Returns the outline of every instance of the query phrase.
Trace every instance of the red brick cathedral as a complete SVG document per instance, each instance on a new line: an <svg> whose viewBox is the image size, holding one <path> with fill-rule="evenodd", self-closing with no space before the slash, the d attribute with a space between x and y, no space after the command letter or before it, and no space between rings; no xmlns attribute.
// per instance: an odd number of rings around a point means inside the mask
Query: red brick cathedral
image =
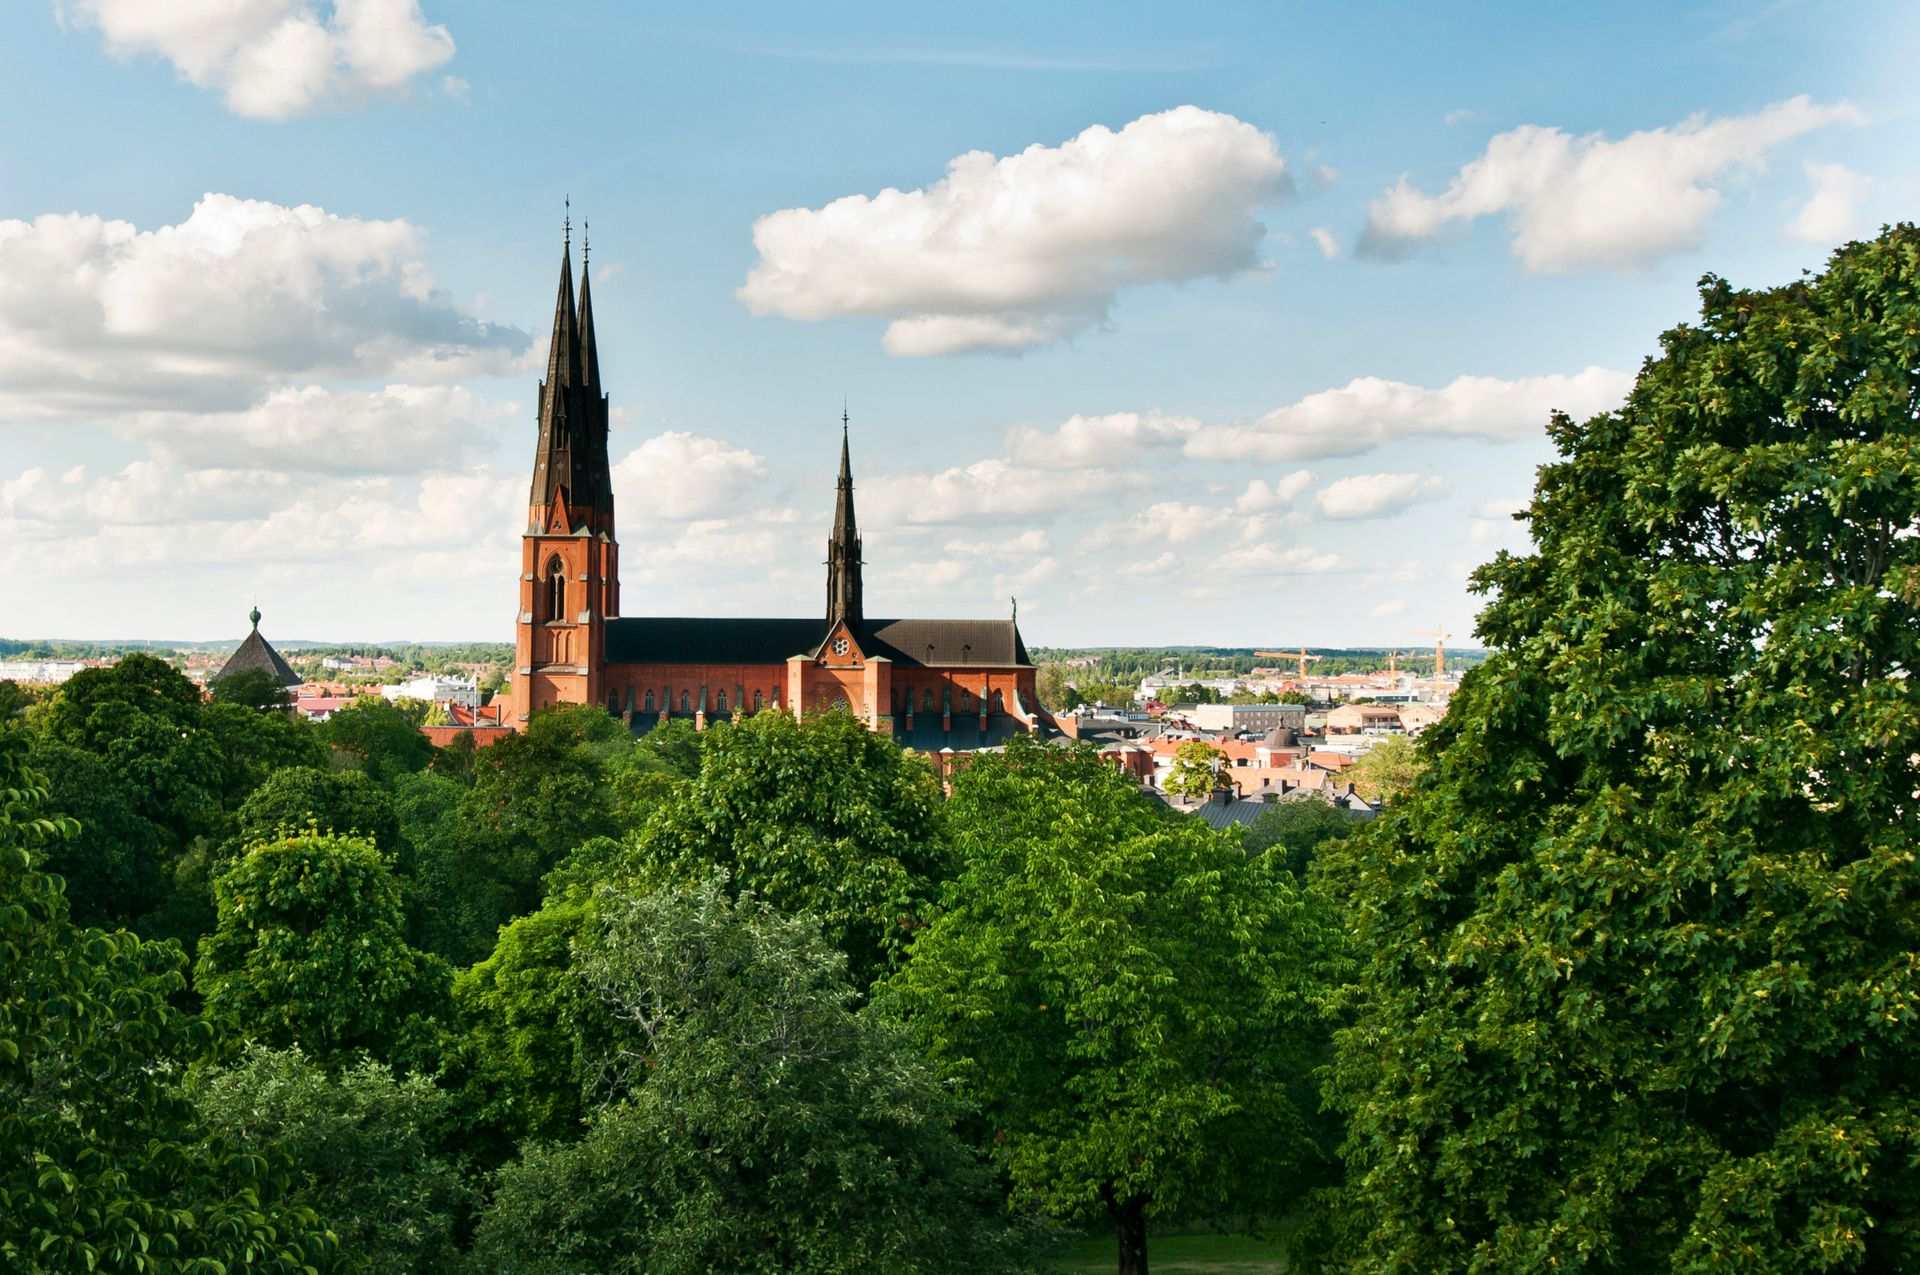
<svg viewBox="0 0 1920 1275"><path fill-rule="evenodd" d="M564 250L546 377L540 388L537 446L522 558L511 712L522 730L531 711L558 703L602 703L642 731L671 717L699 725L777 707L804 715L842 707L908 746L930 751L987 747L1021 731L1050 730L1035 694L1035 673L1014 620L870 619L864 612L861 559L844 415L836 507L827 546L826 612L815 618L622 617L620 610L619 557L608 451L608 401L601 384L587 267L583 264L576 306L569 249Z"/></svg>

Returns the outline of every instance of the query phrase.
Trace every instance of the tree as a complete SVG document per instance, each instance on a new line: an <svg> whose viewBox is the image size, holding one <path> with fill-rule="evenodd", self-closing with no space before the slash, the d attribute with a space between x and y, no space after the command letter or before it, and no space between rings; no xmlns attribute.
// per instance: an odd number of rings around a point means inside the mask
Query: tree
<svg viewBox="0 0 1920 1275"><path fill-rule="evenodd" d="M326 1062L362 1048L383 1059L419 1062L434 1019L443 1020L450 973L442 962L405 944L401 892L384 857L366 840L310 831L256 844L214 882L217 928L202 945L194 976L208 1016L230 1041L256 1040L274 1046L298 1045Z"/></svg>
<svg viewBox="0 0 1920 1275"><path fill-rule="evenodd" d="M594 922L588 890L557 891L540 909L503 926L490 956L457 975L453 991L461 1033L454 1069L459 1072L466 1122L498 1151L528 1137L573 1140L581 1134L586 1080L579 1057L586 1002L585 991L572 975L573 947Z"/></svg>
<svg viewBox="0 0 1920 1275"><path fill-rule="evenodd" d="M74 827L70 820L45 815L46 785L25 764L26 743L17 730L0 729L0 954L0 1265L21 1272L122 1271L160 1272L227 1268L290 1273L331 1266L333 1243L310 1210L286 1203L284 1174L274 1159L237 1153L218 1138L207 1138L173 1080L205 1043L205 1030L171 1004L184 985L179 952L172 945L144 943L133 935L80 929L70 924L58 880L39 869L39 858Z"/></svg>
<svg viewBox="0 0 1920 1275"><path fill-rule="evenodd" d="M110 667L83 669L62 685L47 706L41 721L46 739L90 752L101 759L121 782L136 812L164 832L170 852L176 853L199 834L213 829L219 817L223 784L221 749L204 725L200 691L171 665L146 654L129 654Z"/></svg>
<svg viewBox="0 0 1920 1275"><path fill-rule="evenodd" d="M1920 231L1906 224L1837 252L1826 274L1758 293L1704 280L1700 323L1668 331L1619 411L1550 427L1561 458L1542 469L1528 514L1533 551L1500 557L1473 577L1490 602L1478 624L1491 656L1465 678L1444 722L1430 730L1435 766L1395 812L1325 856L1332 893L1349 900L1360 967L1337 1054L1333 1095L1348 1113L1352 1233L1344 1247L1359 1270L1502 1271L1902 1270L1920 1268L1920 962L1920 880L1914 872L1920 705L1920 537Z"/></svg>
<svg viewBox="0 0 1920 1275"><path fill-rule="evenodd" d="M1162 787L1169 795L1197 799L1207 797L1217 786L1219 769L1225 759L1220 751L1199 740L1187 740L1176 746L1173 763Z"/></svg>
<svg viewBox="0 0 1920 1275"><path fill-rule="evenodd" d="M70 917L79 925L125 925L155 906L165 894L167 881L159 828L136 812L130 796L113 771L97 755L72 746L42 739L35 741L29 762L47 783L46 815L72 819L76 824L71 836L56 839L47 848L41 866L63 878Z"/></svg>
<svg viewBox="0 0 1920 1275"><path fill-rule="evenodd" d="M453 887L469 898L471 907L490 918L485 927L489 940L499 925L540 905L542 876L565 856L589 840L621 832L614 816L605 758L634 747L625 725L594 704L534 712L525 732L503 739L475 755L472 786L461 800L462 854L454 866Z"/></svg>
<svg viewBox="0 0 1920 1275"><path fill-rule="evenodd" d="M250 709L285 711L291 707L292 697L277 675L265 669L254 668L242 670L214 680L208 686L209 697L215 704L231 704Z"/></svg>
<svg viewBox="0 0 1920 1275"><path fill-rule="evenodd" d="M433 758L432 744L417 730L418 725L380 695L364 695L317 726L319 738L343 763L363 769L370 777L385 783L398 775L423 770Z"/></svg>
<svg viewBox="0 0 1920 1275"><path fill-rule="evenodd" d="M285 1164L292 1180L291 1200L322 1217L337 1237L343 1254L356 1269L372 1272L450 1272L465 1269L454 1248L454 1219L473 1202L456 1165L433 1153L447 1101L428 1078L415 1074L399 1080L381 1064L367 1059L332 1073L295 1047L277 1051L253 1044L230 1066L195 1069L186 1092L213 1139Z"/></svg>
<svg viewBox="0 0 1920 1275"><path fill-rule="evenodd" d="M1326 1159L1303 1112L1312 1108L1311 1071L1326 1041L1307 998L1328 938L1290 876L1267 859L1251 859L1199 820L1173 818L1090 749L1063 750L1015 740L1003 756L980 756L954 779L949 814L965 868L943 895L943 910L915 938L908 964L891 982L888 1006L905 1018L927 1051L978 1105L1019 1204L1068 1220L1104 1219L1114 1227L1122 1275L1146 1271L1146 1220L1237 1208L1257 1214L1278 1207Z"/></svg>
<svg viewBox="0 0 1920 1275"><path fill-rule="evenodd" d="M412 854L414 882L411 932L417 945L457 966L468 966L485 957L492 947L503 916L510 914L502 887L488 885L474 861L460 808L468 790L457 780L442 774L437 765L433 771L399 775L390 783L401 837Z"/></svg>
<svg viewBox="0 0 1920 1275"><path fill-rule="evenodd" d="M224 856L228 862L238 857L246 845L312 827L320 831L355 836L370 842L397 862L402 858L403 843L392 794L360 772L332 772L305 766L276 770L236 811L237 830Z"/></svg>
<svg viewBox="0 0 1920 1275"><path fill-rule="evenodd" d="M991 1175L952 1133L960 1110L934 1073L890 1023L857 1010L843 957L808 919L788 917L753 899L732 903L723 882L713 877L696 887L634 897L602 893L603 917L581 948L578 975L607 1027L610 1045L598 1061L600 1107L583 1142L529 1145L521 1161L505 1168L476 1238L476 1256L502 1272L816 1272L1009 1270L1018 1265L1020 1233L999 1217Z"/></svg>
<svg viewBox="0 0 1920 1275"><path fill-rule="evenodd" d="M202 724L220 758L218 789L223 809L234 810L273 773L290 767L315 767L325 764L326 752L315 737L314 728L303 719L291 714L261 710L230 702L209 704L202 713Z"/></svg>
<svg viewBox="0 0 1920 1275"><path fill-rule="evenodd" d="M1053 712L1070 712L1085 701L1072 684L1066 666L1056 662L1042 664L1036 676L1036 694L1042 706Z"/></svg>
<svg viewBox="0 0 1920 1275"><path fill-rule="evenodd" d="M1304 880L1310 865L1325 844L1350 836L1360 825L1362 819L1356 814L1317 797L1303 797L1273 802L1247 829L1242 839L1242 849L1249 855L1271 854L1297 879Z"/></svg>
<svg viewBox="0 0 1920 1275"><path fill-rule="evenodd" d="M1352 784L1359 795L1371 801L1392 803L1400 800L1411 792L1428 766L1428 757L1417 741L1405 735L1391 735L1382 738L1343 772L1343 778Z"/></svg>
<svg viewBox="0 0 1920 1275"><path fill-rule="evenodd" d="M938 821L939 783L931 768L843 711L797 720L783 711L768 711L710 729L699 776L659 810L635 839L636 864L651 880L680 883L701 880L715 867L725 871L736 888L751 891L785 913L817 916L829 939L848 955L855 980L869 980L896 959L952 861Z"/></svg>

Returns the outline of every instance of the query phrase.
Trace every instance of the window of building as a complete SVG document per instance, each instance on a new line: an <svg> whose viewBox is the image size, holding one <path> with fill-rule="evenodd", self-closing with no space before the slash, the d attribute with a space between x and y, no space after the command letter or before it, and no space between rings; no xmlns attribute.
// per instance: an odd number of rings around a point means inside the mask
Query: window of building
<svg viewBox="0 0 1920 1275"><path fill-rule="evenodd" d="M652 690L645 691L644 702L644 711L650 714L655 711L655 698Z"/></svg>
<svg viewBox="0 0 1920 1275"><path fill-rule="evenodd" d="M548 565L546 620L550 622L563 622L566 614L565 602L566 588L564 563L557 554Z"/></svg>
<svg viewBox="0 0 1920 1275"><path fill-rule="evenodd" d="M728 708L728 698L726 690L722 689L717 693L716 708L718 712L725 712Z"/></svg>
<svg viewBox="0 0 1920 1275"><path fill-rule="evenodd" d="M684 713L691 711L691 704L689 692L683 690L680 697L680 711Z"/></svg>
<svg viewBox="0 0 1920 1275"><path fill-rule="evenodd" d="M934 694L932 688L927 688L924 692L922 707L924 712L931 713L934 708Z"/></svg>
<svg viewBox="0 0 1920 1275"><path fill-rule="evenodd" d="M755 712L761 711L763 705L762 700L762 693L756 689L753 698L753 708Z"/></svg>
<svg viewBox="0 0 1920 1275"><path fill-rule="evenodd" d="M1002 691L997 690L993 690L991 699L992 711L999 713L1004 711Z"/></svg>

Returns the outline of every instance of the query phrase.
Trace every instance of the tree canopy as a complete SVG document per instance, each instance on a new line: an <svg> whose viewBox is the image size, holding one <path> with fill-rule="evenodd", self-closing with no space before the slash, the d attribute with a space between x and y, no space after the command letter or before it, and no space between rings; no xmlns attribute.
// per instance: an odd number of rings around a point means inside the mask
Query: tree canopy
<svg viewBox="0 0 1920 1275"><path fill-rule="evenodd" d="M1256 1212L1286 1198L1326 1160L1310 1125L1312 1074L1325 1040L1308 998L1327 937L1290 875L1244 853L1198 819L1172 816L1089 749L1062 750L1015 740L1003 755L980 755L954 778L949 814L965 868L943 894L941 912L916 936L908 964L891 982L888 1002L980 1109L1013 1188L1014 1201L1068 1220L1104 1219L1114 1224L1122 1273L1146 1270L1146 1220L1241 1208Z"/></svg>
<svg viewBox="0 0 1920 1275"><path fill-rule="evenodd" d="M1920 877L1914 872L1920 680L1920 231L1905 225L1837 252L1824 274L1761 292L1704 280L1699 321L1667 332L1619 411L1551 426L1560 459L1543 469L1527 515L1534 550L1500 557L1474 578L1490 601L1479 624L1492 656L1466 679L1433 740L1433 767L1393 814L1325 856L1334 895L1349 900L1360 968L1339 1042L1334 1091L1350 1120L1351 1235L1342 1248L1361 1271L1895 1270L1920 1268L1920 1034Z"/></svg>

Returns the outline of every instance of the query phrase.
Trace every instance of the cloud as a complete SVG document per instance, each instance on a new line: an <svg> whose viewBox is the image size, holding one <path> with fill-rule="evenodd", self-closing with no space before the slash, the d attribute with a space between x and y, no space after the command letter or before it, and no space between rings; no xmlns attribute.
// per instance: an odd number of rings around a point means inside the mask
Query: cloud
<svg viewBox="0 0 1920 1275"><path fill-rule="evenodd" d="M709 519L740 508L767 472L763 456L718 440L680 431L666 431L647 440L612 466L618 505L625 518L670 519Z"/></svg>
<svg viewBox="0 0 1920 1275"><path fill-rule="evenodd" d="M1855 236L1864 228L1860 207L1871 184L1871 179L1840 164L1820 164L1808 162L1803 167L1813 186L1813 192L1788 226L1788 232L1797 237L1819 245L1834 246Z"/></svg>
<svg viewBox="0 0 1920 1275"><path fill-rule="evenodd" d="M1269 543L1261 542L1235 548L1215 557L1206 564L1209 576L1258 577L1281 577L1324 574L1349 569L1350 564L1341 554L1300 546L1283 548Z"/></svg>
<svg viewBox="0 0 1920 1275"><path fill-rule="evenodd" d="M1372 203L1359 251L1390 257L1417 243L1435 239L1448 224L1504 213L1512 233L1512 250L1530 272L1547 273L1600 269L1620 271L1642 268L1665 255L1699 246L1721 199L1719 185L1731 172L1760 168L1773 148L1833 123L1862 123L1864 116L1850 104L1819 105L1802 95L1749 114L1713 119L1695 115L1669 128L1656 128L1611 141L1596 133L1576 137L1552 127L1524 126L1493 137L1483 154L1463 167L1441 195L1429 196L1411 186L1405 177Z"/></svg>
<svg viewBox="0 0 1920 1275"><path fill-rule="evenodd" d="M1266 513L1289 505L1313 483L1314 475L1311 471L1297 470L1270 483L1262 479L1252 480L1245 491L1235 500L1235 511L1244 514Z"/></svg>
<svg viewBox="0 0 1920 1275"><path fill-rule="evenodd" d="M420 234L407 221L346 218L310 205L292 207L208 193L184 222L150 231L88 214L44 215L31 222L0 219L0 419L131 410L239 410L295 379L353 376L445 381L476 372L507 370L531 345L526 332L473 319L437 288L419 256Z"/></svg>
<svg viewBox="0 0 1920 1275"><path fill-rule="evenodd" d="M311 386L274 390L250 407L238 411L210 413L158 411L138 413L115 425L116 432L148 442L155 461L194 469L260 469L289 473L355 476L411 474L461 469L498 440L499 422L516 411L514 405L486 402L464 387L391 385L375 391L350 391Z"/></svg>
<svg viewBox="0 0 1920 1275"><path fill-rule="evenodd" d="M1324 227L1314 227L1308 232L1325 259L1331 260L1339 257L1340 247L1338 241L1331 231Z"/></svg>
<svg viewBox="0 0 1920 1275"><path fill-rule="evenodd" d="M1264 230L1254 213L1291 192L1285 163L1272 137L1229 115L1186 106L1134 120L1116 132L1097 125L1055 148L1037 145L1005 158L977 150L950 160L945 177L928 188L843 197L819 209L790 208L762 216L752 228L758 259L737 295L753 313L805 320L859 316L888 319L882 345L895 356L928 356L974 350L1019 351L1086 331L1103 323L1120 289L1146 284L1230 276L1257 268Z"/></svg>
<svg viewBox="0 0 1920 1275"><path fill-rule="evenodd" d="M1107 470L1089 470L1070 475L1033 471L1004 457L991 457L963 467L954 467L935 473L900 473L871 476L859 484L858 505L863 524L885 527L1002 522L1009 518L1047 516L1096 503L1115 490L1138 482L1135 477Z"/></svg>
<svg viewBox="0 0 1920 1275"><path fill-rule="evenodd" d="M417 0L336 0L325 10L313 0L66 0L60 11L63 17L100 31L110 54L123 58L152 54L167 59L181 76L197 86L217 91L230 111L245 117L279 120L353 102L372 94L399 91L414 77L452 59L455 43L444 26L426 24Z"/></svg>
<svg viewBox="0 0 1920 1275"><path fill-rule="evenodd" d="M1127 412L1095 416L1074 415L1054 431L1044 432L1022 425L1009 432L1006 451L1011 458L1023 465L1048 469L1110 468L1134 462L1149 449L1177 443L1198 429L1200 423L1191 417L1165 416L1157 412L1139 413Z"/></svg>
<svg viewBox="0 0 1920 1275"><path fill-rule="evenodd" d="M1511 380L1464 375L1436 389L1373 377L1356 378L1345 386L1316 393L1265 414L1250 424L1205 427L1186 436L1183 450L1192 459L1236 462L1266 462L1356 455L1414 437L1444 437L1504 440L1540 436L1551 412L1560 409L1578 418L1617 406L1633 382L1630 374L1591 366L1574 375L1552 375Z"/></svg>
<svg viewBox="0 0 1920 1275"><path fill-rule="evenodd" d="M1445 492L1445 481L1436 477L1423 478L1416 474L1383 473L1351 476L1331 482L1317 494L1315 502L1322 515L1332 519L1360 519L1381 517L1397 513L1416 503L1437 498Z"/></svg>

